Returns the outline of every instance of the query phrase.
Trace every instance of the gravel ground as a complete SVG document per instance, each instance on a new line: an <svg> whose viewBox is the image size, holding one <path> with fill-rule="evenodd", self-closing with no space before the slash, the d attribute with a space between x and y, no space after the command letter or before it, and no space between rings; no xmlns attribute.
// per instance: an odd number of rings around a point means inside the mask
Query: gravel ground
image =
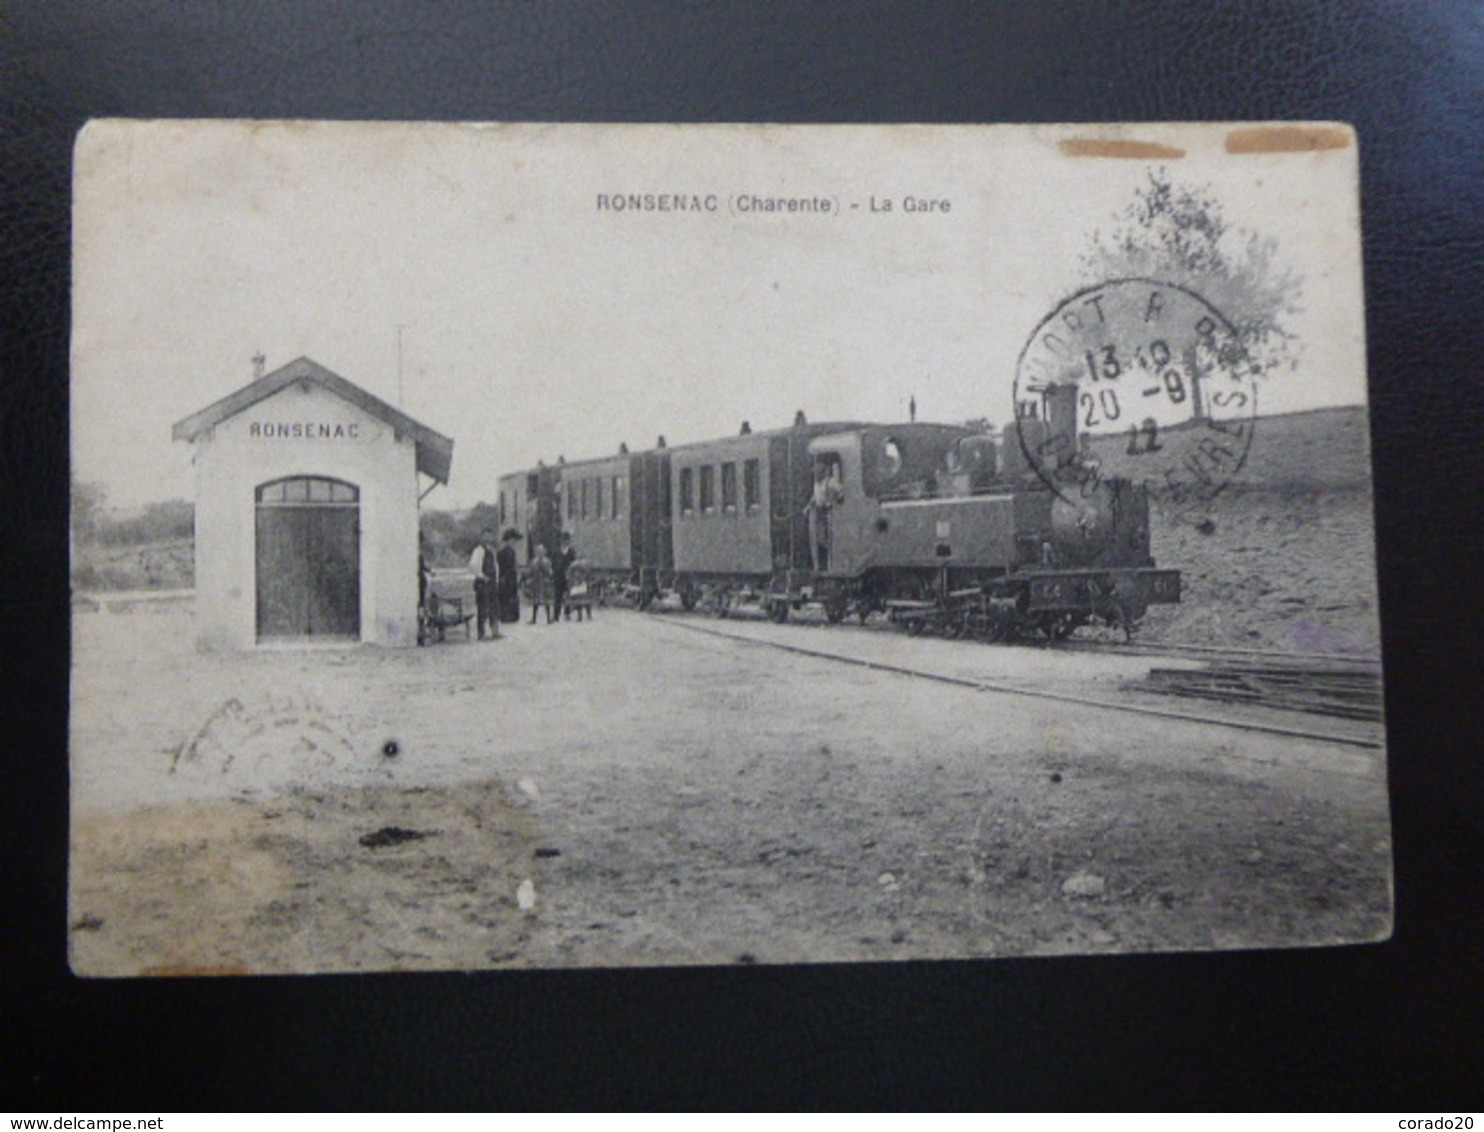
<svg viewBox="0 0 1484 1132"><path fill-rule="evenodd" d="M1390 844L1382 753L973 691L692 632L672 618L605 611L593 623L515 627L506 640L413 650L323 649L208 656L193 652L189 604L173 600L75 615L71 961L83 975L816 961L1310 945L1384 938L1390 929ZM889 645L898 661L946 672L1013 673L1029 687L1091 687L1116 695L1130 658L1041 653L804 626L745 625L735 629L869 657Z"/></svg>
<svg viewBox="0 0 1484 1132"><path fill-rule="evenodd" d="M1209 504L1182 512L1155 491L1151 520L1152 551L1159 564L1182 572L1184 593L1181 605L1152 609L1141 632L1149 640L1380 656L1380 636L1376 592L1374 521L1366 409L1357 406L1259 418L1246 464ZM1148 457L1129 458L1115 437L1096 446L1106 472L1144 478L1152 469L1140 466Z"/></svg>

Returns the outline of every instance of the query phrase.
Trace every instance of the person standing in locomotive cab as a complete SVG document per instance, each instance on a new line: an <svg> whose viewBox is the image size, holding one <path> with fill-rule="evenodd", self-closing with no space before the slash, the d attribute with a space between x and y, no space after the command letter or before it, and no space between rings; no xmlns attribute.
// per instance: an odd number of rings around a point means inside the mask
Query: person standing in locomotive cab
<svg viewBox="0 0 1484 1132"><path fill-rule="evenodd" d="M827 572L830 567L831 533L831 510L845 499L838 457L827 455L816 459L814 489L806 511L808 517L813 564L816 572Z"/></svg>
<svg viewBox="0 0 1484 1132"><path fill-rule="evenodd" d="M496 553L493 546L494 534L490 528L485 528L471 555L470 568L474 575L474 589L476 604L476 620L478 640L497 639L501 636L496 611L496 591L499 571ZM490 631L486 635L486 625Z"/></svg>

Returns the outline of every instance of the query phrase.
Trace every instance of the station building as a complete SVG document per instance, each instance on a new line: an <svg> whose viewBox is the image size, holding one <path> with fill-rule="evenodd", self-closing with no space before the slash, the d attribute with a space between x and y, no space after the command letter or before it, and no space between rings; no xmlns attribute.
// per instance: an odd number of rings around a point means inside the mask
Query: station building
<svg viewBox="0 0 1484 1132"><path fill-rule="evenodd" d="M196 475L195 547L197 644L207 650L238 649L276 643L361 642L397 647L417 644L419 501L434 485L448 483L453 442L308 358L299 358L175 424L172 437L193 443Z"/></svg>

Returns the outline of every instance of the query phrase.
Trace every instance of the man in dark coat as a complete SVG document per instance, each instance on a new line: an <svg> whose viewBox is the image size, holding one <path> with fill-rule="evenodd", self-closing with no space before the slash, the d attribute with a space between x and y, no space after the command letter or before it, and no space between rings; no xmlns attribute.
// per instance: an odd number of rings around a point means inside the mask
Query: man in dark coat
<svg viewBox="0 0 1484 1132"><path fill-rule="evenodd" d="M564 531L560 536L558 551L552 562L553 590L553 618L559 621L562 617L569 584L569 569L578 556L571 544L571 535Z"/></svg>
<svg viewBox="0 0 1484 1132"><path fill-rule="evenodd" d="M502 623L514 623L519 621L520 611L517 552L514 545L522 536L514 529L506 529L501 537L501 545L496 557L498 570L497 591L498 616Z"/></svg>

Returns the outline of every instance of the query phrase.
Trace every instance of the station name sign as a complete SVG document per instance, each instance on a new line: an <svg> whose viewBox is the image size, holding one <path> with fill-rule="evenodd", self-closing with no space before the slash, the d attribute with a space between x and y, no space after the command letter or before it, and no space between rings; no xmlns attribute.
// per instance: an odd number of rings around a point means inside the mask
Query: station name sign
<svg viewBox="0 0 1484 1132"><path fill-rule="evenodd" d="M254 421L249 424L248 434L250 438L273 439L346 439L359 440L359 422L275 421Z"/></svg>

